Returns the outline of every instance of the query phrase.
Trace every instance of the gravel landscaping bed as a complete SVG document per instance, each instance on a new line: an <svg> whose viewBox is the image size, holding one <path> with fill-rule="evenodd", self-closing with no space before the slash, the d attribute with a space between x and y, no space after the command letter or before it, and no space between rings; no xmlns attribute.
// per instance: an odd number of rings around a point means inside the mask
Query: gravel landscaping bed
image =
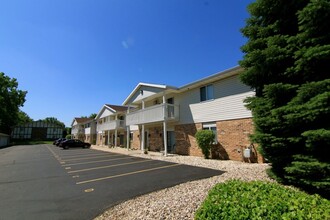
<svg viewBox="0 0 330 220"><path fill-rule="evenodd" d="M206 160L199 157L172 155L165 157L158 153L141 154L140 151L128 151L122 148L112 148L93 146L94 149L127 154L135 156L184 164L226 171L224 174L205 179L185 183L145 195L126 201L111 208L95 219L97 220L112 219L145 219L193 219L196 211L206 197L209 190L216 184L232 179L240 179L246 181L257 180L272 181L267 175L265 171L270 166L267 164L251 164L234 161L212 160Z"/></svg>

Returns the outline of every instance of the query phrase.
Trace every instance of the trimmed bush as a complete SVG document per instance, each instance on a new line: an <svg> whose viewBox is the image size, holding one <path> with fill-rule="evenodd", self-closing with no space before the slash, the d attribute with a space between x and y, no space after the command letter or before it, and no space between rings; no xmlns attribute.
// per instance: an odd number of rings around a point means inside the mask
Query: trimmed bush
<svg viewBox="0 0 330 220"><path fill-rule="evenodd" d="M232 180L224 183L218 184L212 189L210 191L208 196L197 211L195 215L195 220L206 219L270 219L320 219L318 220L330 219L330 201L323 198L316 194L314 195L310 195L301 191L285 187L276 183L268 183L259 181L245 182L237 180Z"/></svg>
<svg viewBox="0 0 330 220"><path fill-rule="evenodd" d="M204 155L205 159L208 159L210 154L210 150L215 137L213 132L210 130L198 130L195 135L195 136L198 146L202 151L203 155Z"/></svg>
<svg viewBox="0 0 330 220"><path fill-rule="evenodd" d="M71 139L72 138L71 134L68 134L68 136L67 134L65 138L67 139Z"/></svg>

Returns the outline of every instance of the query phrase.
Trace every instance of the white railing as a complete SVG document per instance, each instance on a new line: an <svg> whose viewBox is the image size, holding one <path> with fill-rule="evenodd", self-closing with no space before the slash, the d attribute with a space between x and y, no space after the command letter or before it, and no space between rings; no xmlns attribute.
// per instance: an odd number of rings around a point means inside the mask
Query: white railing
<svg viewBox="0 0 330 220"><path fill-rule="evenodd" d="M97 124L97 131L113 130L121 128L124 128L125 126L125 121L123 120L113 120L108 122L104 122L101 124Z"/></svg>
<svg viewBox="0 0 330 220"><path fill-rule="evenodd" d="M71 133L72 134L84 134L85 130L80 128L72 128Z"/></svg>
<svg viewBox="0 0 330 220"><path fill-rule="evenodd" d="M160 105L156 105L127 114L126 119L126 125L134 125L150 123L156 122L160 122L166 120L178 120L179 118L179 106L170 104L158 104Z"/></svg>
<svg viewBox="0 0 330 220"><path fill-rule="evenodd" d="M85 134L91 134L91 127L87 127L89 128L85 128Z"/></svg>

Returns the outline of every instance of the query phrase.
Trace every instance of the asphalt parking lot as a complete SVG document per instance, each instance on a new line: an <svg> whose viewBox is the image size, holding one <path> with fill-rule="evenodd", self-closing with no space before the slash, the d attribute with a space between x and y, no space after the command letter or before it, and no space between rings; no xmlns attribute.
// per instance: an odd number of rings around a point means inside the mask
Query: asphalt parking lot
<svg viewBox="0 0 330 220"><path fill-rule="evenodd" d="M0 150L0 171L6 175L0 175L0 196L8 201L0 206L1 210L8 210L0 214L0 219L33 219L37 218L60 219L92 219L110 207L128 199L144 194L186 182L222 174L222 171L196 167L142 158L119 154L79 148L66 150L50 145L35 145L33 146L16 146ZM6 154L6 159L2 160L3 154ZM25 164L24 168L16 165ZM27 206L33 211L26 210ZM20 200L14 198L25 198Z"/></svg>

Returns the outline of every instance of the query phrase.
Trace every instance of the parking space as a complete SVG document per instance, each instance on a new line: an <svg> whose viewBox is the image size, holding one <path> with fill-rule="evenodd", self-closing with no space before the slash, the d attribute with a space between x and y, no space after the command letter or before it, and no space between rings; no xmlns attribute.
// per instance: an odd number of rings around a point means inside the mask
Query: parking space
<svg viewBox="0 0 330 220"><path fill-rule="evenodd" d="M100 186L104 182L111 184L118 181L123 181L119 185L126 184L133 179L135 185L134 189L140 189L139 185L144 186L148 185L150 187L147 191L157 190L158 189L189 181L208 177L221 174L221 171L212 170L162 161L142 158L119 154L88 149L74 149L64 150L60 148L54 147L49 149L67 173L75 179L77 185L89 184L89 187L93 187ZM118 186L112 186L113 188Z"/></svg>
<svg viewBox="0 0 330 220"><path fill-rule="evenodd" d="M0 153L0 158L3 164L0 179L0 195L8 202L1 205L1 209L6 211L2 213L4 219L34 219L40 216L44 219L92 219L110 207L123 201L148 193L166 188L189 181L221 175L222 171L190 166L162 161L154 160L107 152L103 152L91 149L72 148L66 150L52 145L34 145L36 146L14 147L9 149L6 157L2 158Z"/></svg>

